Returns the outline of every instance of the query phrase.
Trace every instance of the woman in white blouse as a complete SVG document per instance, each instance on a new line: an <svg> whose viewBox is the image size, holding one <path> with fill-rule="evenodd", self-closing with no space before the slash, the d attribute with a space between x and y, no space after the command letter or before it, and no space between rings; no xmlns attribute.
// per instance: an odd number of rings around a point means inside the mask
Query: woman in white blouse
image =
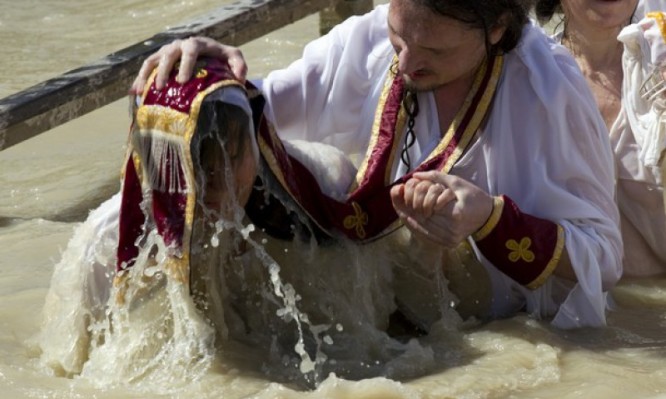
<svg viewBox="0 0 666 399"><path fill-rule="evenodd" d="M664 21L666 1L646 0L607 1L587 0L536 0L536 15L542 23L554 23L553 16L561 12L563 16L559 31L554 37L573 54L595 96L599 109L609 130L616 161L617 177L617 201L621 216L621 225L625 252L623 264L625 278L666 274L666 214L664 210L662 173L660 169L662 152L665 147L666 121L662 115L665 108L664 95L658 92L659 85L665 83L659 67L666 56Z"/></svg>

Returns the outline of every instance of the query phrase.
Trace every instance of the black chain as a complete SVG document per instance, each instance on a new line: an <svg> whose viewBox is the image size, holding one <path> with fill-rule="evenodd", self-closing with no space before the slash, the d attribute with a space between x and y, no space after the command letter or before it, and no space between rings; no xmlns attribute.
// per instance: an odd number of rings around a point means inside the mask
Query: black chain
<svg viewBox="0 0 666 399"><path fill-rule="evenodd" d="M411 160L408 151L414 144L416 140L415 132L414 131L415 119L419 111L419 106L416 93L412 91L407 91L403 103L408 117L407 126L407 132L405 138L405 142L401 154L401 160L406 167L408 172L411 170Z"/></svg>

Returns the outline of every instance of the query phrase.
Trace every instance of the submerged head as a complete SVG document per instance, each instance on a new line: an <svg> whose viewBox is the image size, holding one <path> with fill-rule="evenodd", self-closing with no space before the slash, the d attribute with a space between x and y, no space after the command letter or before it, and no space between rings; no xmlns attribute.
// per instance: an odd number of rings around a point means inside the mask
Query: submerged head
<svg viewBox="0 0 666 399"><path fill-rule="evenodd" d="M197 183L202 205L216 213L220 217L233 219L232 213L237 206L243 207L248 201L258 170L257 152L255 146L250 118L246 111L236 105L219 101L213 101L203 106L199 121L199 132L201 139L198 144L199 148L198 152Z"/></svg>

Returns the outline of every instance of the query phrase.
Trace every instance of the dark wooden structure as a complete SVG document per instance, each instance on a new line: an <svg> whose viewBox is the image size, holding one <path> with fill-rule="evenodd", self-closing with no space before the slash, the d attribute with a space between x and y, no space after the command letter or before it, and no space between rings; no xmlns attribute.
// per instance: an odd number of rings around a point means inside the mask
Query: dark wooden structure
<svg viewBox="0 0 666 399"><path fill-rule="evenodd" d="M131 83L145 58L167 43L175 39L198 35L204 35L232 45L240 45L323 9L333 6L338 0L242 0L213 11L185 25L171 29L84 66L0 100L0 151L126 96Z"/></svg>

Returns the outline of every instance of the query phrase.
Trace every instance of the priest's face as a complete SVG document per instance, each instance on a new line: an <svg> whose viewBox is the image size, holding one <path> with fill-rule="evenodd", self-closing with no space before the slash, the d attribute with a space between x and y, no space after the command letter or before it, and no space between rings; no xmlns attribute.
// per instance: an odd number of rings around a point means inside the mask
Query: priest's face
<svg viewBox="0 0 666 399"><path fill-rule="evenodd" d="M398 70L403 76L408 88L417 91L433 90L446 86L454 86L458 83L471 81L477 70L487 55L487 45L493 45L500 41L505 29L498 26L488 32L488 43L486 43L486 34L483 30L449 17L441 15L411 0L391 0L388 19L389 38L398 56Z"/></svg>

